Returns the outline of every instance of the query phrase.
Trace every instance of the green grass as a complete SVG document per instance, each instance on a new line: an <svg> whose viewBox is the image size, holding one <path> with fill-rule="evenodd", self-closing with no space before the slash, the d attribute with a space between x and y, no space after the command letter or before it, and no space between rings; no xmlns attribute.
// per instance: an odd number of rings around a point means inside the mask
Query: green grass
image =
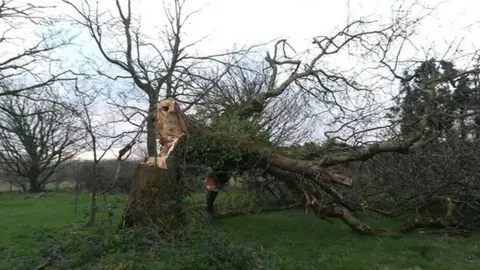
<svg viewBox="0 0 480 270"><path fill-rule="evenodd" d="M215 231L225 230L227 238L236 246L247 245L263 256L264 260L271 260L270 269L447 269L480 269L480 235L475 235L469 238L454 238L425 235L418 232L406 235L401 238L359 236L339 221L331 225L313 216L297 211L289 211L216 220L207 226L206 230ZM23 195L7 193L0 193L0 269L30 269L23 264L30 260L35 264L42 264L41 251L45 244L40 236L42 232L60 231L64 228L78 227L85 223L84 210L90 204L88 195L79 196L79 212L74 216L74 199L72 195L64 194L49 194L25 199ZM145 256L148 261L149 269L172 269L173 255L185 254L176 249L171 256ZM105 254L104 262L126 264L137 255L129 251L118 251ZM107 201L118 201L114 216L120 217L126 196L108 196ZM377 220L367 220L368 223L378 227L394 227L398 224L393 221ZM202 250L204 244L200 243L187 248ZM228 199L228 193L223 193L219 199L219 203ZM100 220L107 220L106 216L103 212L98 215ZM200 200L202 196L196 196L193 200ZM101 198L98 203L104 203Z"/></svg>
<svg viewBox="0 0 480 270"><path fill-rule="evenodd" d="M397 239L389 237L371 237L358 235L352 232L344 225L338 222L333 226L311 216L300 212L290 212L286 213L275 213L228 219L216 222L229 229L230 235L238 241L245 241L245 239L253 239L262 244L264 249L274 252L281 260L286 269L412 269L416 267L423 269L480 269L480 246L479 237L474 237L470 239L456 239L413 234ZM391 227L395 225L386 221L380 222L369 222L378 226Z"/></svg>

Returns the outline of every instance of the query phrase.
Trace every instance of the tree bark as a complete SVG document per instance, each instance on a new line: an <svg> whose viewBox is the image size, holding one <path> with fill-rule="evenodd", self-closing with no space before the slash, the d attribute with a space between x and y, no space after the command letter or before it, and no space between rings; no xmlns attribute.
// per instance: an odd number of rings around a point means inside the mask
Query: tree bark
<svg viewBox="0 0 480 270"><path fill-rule="evenodd" d="M98 170L97 172L98 166L98 162L95 154L95 158L92 170L92 175L90 175L91 194L91 198L90 213L88 225L92 227L95 223L96 214L97 210L97 203L96 198L97 186L99 183Z"/></svg>
<svg viewBox="0 0 480 270"><path fill-rule="evenodd" d="M44 191L42 190L44 190L42 186L38 181L37 179L29 179L30 184L29 187L29 192L34 193L39 193Z"/></svg>
<svg viewBox="0 0 480 270"><path fill-rule="evenodd" d="M154 228L160 231L170 231L182 226L186 220L186 215L184 201L184 197L186 194L186 189L182 179L182 165L180 157L185 140L181 138L166 160L166 169L158 167L156 164L140 163L137 168L132 182L131 189L126 207L124 213L121 228L136 227L138 226Z"/></svg>
<svg viewBox="0 0 480 270"><path fill-rule="evenodd" d="M154 101L150 100L149 113L147 117L148 117L146 125L147 125L147 148L148 156L156 156L157 154L157 134L155 128L154 122L156 117L152 114L154 113L156 109L156 105Z"/></svg>

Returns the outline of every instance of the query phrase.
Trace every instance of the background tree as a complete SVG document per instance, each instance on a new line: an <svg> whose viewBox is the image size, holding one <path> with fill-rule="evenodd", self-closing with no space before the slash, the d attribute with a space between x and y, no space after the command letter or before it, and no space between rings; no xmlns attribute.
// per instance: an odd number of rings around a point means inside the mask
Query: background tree
<svg viewBox="0 0 480 270"><path fill-rule="evenodd" d="M419 98L421 81L429 76L433 78L443 77L442 82L436 90L437 96L431 104L435 109L429 122L429 129L424 135L424 139L431 142L420 151L412 154L407 157L396 154L385 153L361 164L356 164L362 176L359 188L354 196L363 200L363 209L371 209L391 217L414 212L418 213L433 225L442 226L435 217L445 218L445 207L440 206L438 198L448 198L455 207L452 211L456 223L454 227L458 229L470 229L478 227L477 210L479 185L475 179L479 173L477 167L479 148L476 133L478 125L475 121L480 113L477 97L478 88L476 83L478 71L476 65L469 72L455 67L454 63L430 59L417 65L415 69L419 77L408 84L402 84L400 90L399 105L396 109L397 123L395 127L400 131L407 132L414 128L419 115L426 105L425 101Z"/></svg>
<svg viewBox="0 0 480 270"><path fill-rule="evenodd" d="M405 80L401 82L400 96L402 94L401 102L398 106L392 109L399 116L400 129L403 134L407 134L414 129L424 111L426 105L426 101L422 97L420 90L424 82L438 79L442 81L437 87L435 97L432 101L436 112L430 118L428 127L429 132L424 135L428 137L444 138L447 132L452 128L454 124L456 108L452 88L459 89L454 86L454 80L448 80L448 78L458 78L460 71L455 69L453 63L444 61L438 61L434 59L429 60L421 63L413 72L413 74L405 74L405 78L414 77L414 80ZM464 78L460 78L457 83L461 88L465 83Z"/></svg>
<svg viewBox="0 0 480 270"><path fill-rule="evenodd" d="M116 70L112 74L107 68L103 69L99 62L90 63L96 72L102 77L116 81L123 81L130 85L134 83L134 89L142 92L131 91L131 87L111 97L110 103L117 106L119 113L123 114L127 122L137 126L147 117L151 120L146 121L147 139L147 150L149 156L155 156L157 152L157 140L153 122L155 105L162 96L171 97L188 104L193 104L201 98L203 93L198 91L198 81L205 81L201 72L195 72L197 67L201 67L209 63L226 62L230 55L248 52L249 48L233 52L221 53L213 55L196 56L188 50L195 45L196 41L189 44L184 43L184 29L190 18L196 12L186 13L184 0L175 0L172 7L165 6L165 15L167 22L159 38L152 38L141 31L141 26L134 12L136 3L129 0L123 4L119 1L115 1L116 7L115 14L104 12L98 2L83 0L79 5L71 1L63 0L76 14L74 23L87 30L92 40L95 44L103 60L121 71L120 75ZM113 47L112 43L120 46L123 50L121 53ZM142 103L146 101L148 109L141 109Z"/></svg>
<svg viewBox="0 0 480 270"><path fill-rule="evenodd" d="M0 98L13 95L33 99L32 92L50 91L49 86L53 85L58 81L74 79L73 77L69 77L70 71L61 69L56 63L60 60L54 56L57 51L65 48L70 44L73 37L61 28L54 16L47 15L56 7L45 5L39 5L17 0L1 0L0 5L0 22L2 26L0 42Z"/></svg>
<svg viewBox="0 0 480 270"><path fill-rule="evenodd" d="M5 172L19 176L25 179L25 183L19 183L23 190L28 190L32 192L41 192L49 182L53 174L63 169L63 165L77 154L81 145L78 144L79 134L75 117L60 105L52 105L47 101L42 102L14 97L4 97L1 104L6 109L0 112L2 122L5 128L0 131L0 165Z"/></svg>
<svg viewBox="0 0 480 270"><path fill-rule="evenodd" d="M458 120L458 128L461 138L465 139L473 136L480 139L480 113L479 115L480 107L480 94L479 73L475 72L471 74L465 74L455 87L452 97L456 105ZM478 64L475 64L476 67L478 71ZM480 59L476 59L477 63L480 61Z"/></svg>
<svg viewBox="0 0 480 270"><path fill-rule="evenodd" d="M92 158L91 167L86 170L89 173L85 174L91 194L91 201L89 219L88 225L94 225L97 208L97 203L96 198L101 187L103 192L107 192L107 185L114 184L119 176L120 170L120 162L127 158L130 154L125 157L126 152L131 150L136 141L143 131L143 125L138 131L130 132L121 132L115 133L114 126L118 120L114 117L109 120L101 117L101 114L96 113L99 109L103 100L105 89L99 89L85 81L83 85L78 84L82 80L77 80L73 86L74 103L72 107L73 113L80 123L79 128L79 132L83 134L82 138L83 144L82 150L91 154ZM104 180L112 178L101 173L100 163L104 158L106 154L123 145L127 145L127 149L121 152L118 157L116 171L112 173L114 178L113 183ZM75 196L78 197L78 189ZM127 137L131 134L130 138ZM128 140L128 143L124 141Z"/></svg>

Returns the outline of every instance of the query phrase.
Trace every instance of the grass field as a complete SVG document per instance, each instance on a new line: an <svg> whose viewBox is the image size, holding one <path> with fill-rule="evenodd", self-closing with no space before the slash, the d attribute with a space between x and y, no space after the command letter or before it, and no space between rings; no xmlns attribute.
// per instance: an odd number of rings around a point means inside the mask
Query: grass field
<svg viewBox="0 0 480 270"><path fill-rule="evenodd" d="M102 244L103 250L91 252L90 263L76 269L200 269L186 266L189 260L206 260L214 256L218 261L221 256L242 257L236 261L242 261L250 252L254 252L266 269L436 269L480 269L480 237L454 238L425 235L418 232L406 235L401 238L359 236L352 232L344 225L339 222L331 225L310 215L297 211L289 211L216 220L207 226L189 245L157 248L156 253L141 251L140 247L131 245L133 240L124 241L116 239L113 244ZM85 238L66 236L68 230L71 235L73 228L80 228L85 221L83 213L89 202L88 195L79 196L79 214L74 215L73 195L64 194L50 194L42 196L25 198L22 194L0 193L0 269L35 269L45 261L45 253L52 248L46 250L47 243L54 243L64 247L63 242L77 241L80 245L75 246L76 252L89 248L88 243L93 241L84 233ZM109 196L108 201L117 202L118 208L114 210L114 219L120 216L126 196ZM372 226L393 227L395 223L382 220L367 220ZM215 240L202 237L209 231L223 233L224 238ZM98 215L100 220L107 220L107 215L103 212ZM138 262L134 266L129 262L134 260ZM53 267L48 269L66 269ZM111 238L105 237L104 242ZM229 194L223 193L224 198ZM215 269L206 267L201 269Z"/></svg>

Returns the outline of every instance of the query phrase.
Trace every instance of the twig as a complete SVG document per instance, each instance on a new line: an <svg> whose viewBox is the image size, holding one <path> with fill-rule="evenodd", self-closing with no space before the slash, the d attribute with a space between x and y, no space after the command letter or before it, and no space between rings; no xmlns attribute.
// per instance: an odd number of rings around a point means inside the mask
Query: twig
<svg viewBox="0 0 480 270"><path fill-rule="evenodd" d="M114 180L113 180L112 184L108 186L105 190L99 193L98 193L97 197L102 196L104 196L105 201L106 201L105 194L113 188L116 184L118 180L121 167L121 165L124 161L128 159L131 154L131 151L133 147L136 143L138 138L143 131L146 122L146 118L142 123L139 129L134 137L131 142L130 142L121 149L117 158L117 167ZM128 155L124 158L122 157L126 154Z"/></svg>

